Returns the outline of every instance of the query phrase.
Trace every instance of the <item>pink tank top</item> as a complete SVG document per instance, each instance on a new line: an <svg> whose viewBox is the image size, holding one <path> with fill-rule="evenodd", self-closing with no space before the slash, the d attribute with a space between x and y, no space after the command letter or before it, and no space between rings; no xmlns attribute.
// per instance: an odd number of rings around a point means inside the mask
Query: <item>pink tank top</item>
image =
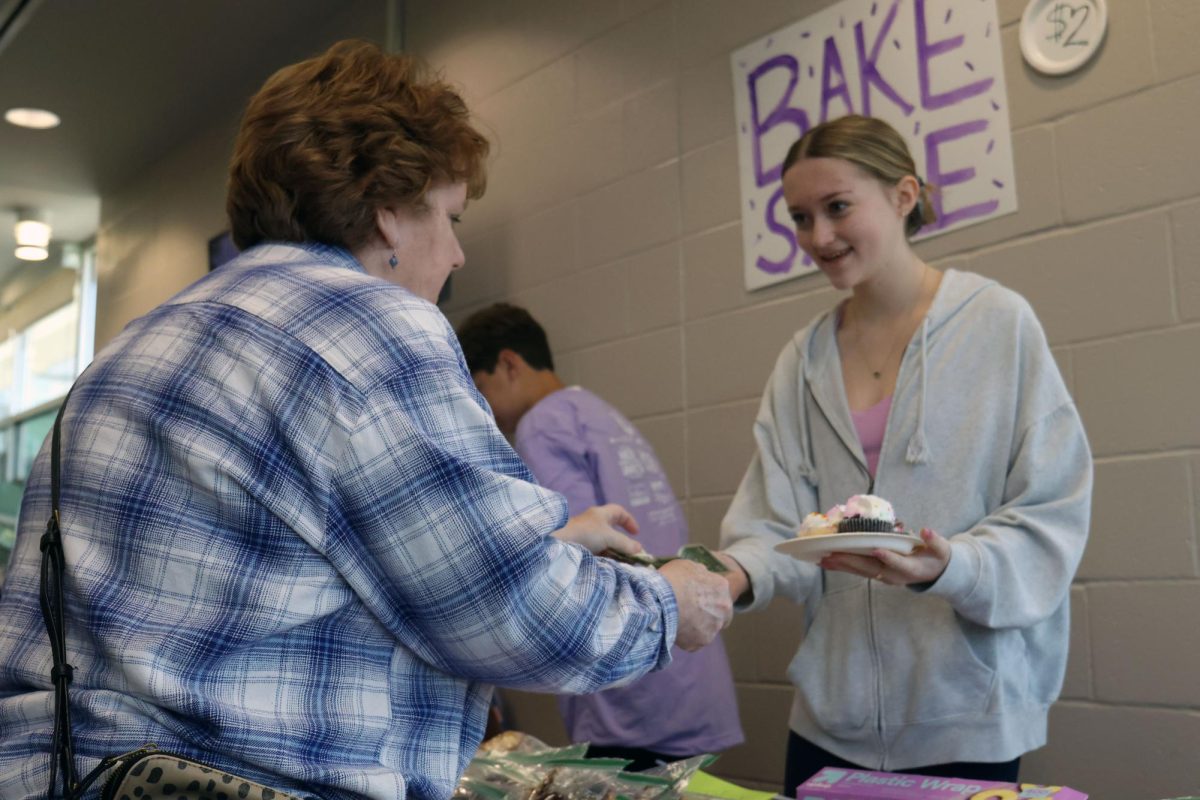
<svg viewBox="0 0 1200 800"><path fill-rule="evenodd" d="M866 459L870 475L874 478L876 471L889 413L893 397L889 395L871 408L861 411L851 411L853 422Z"/></svg>

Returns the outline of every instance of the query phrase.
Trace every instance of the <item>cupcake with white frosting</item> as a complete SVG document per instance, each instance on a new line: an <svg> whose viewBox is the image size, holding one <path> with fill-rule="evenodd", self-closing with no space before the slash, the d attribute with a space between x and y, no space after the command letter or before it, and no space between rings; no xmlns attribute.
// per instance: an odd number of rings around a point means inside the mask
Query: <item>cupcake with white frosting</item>
<svg viewBox="0 0 1200 800"><path fill-rule="evenodd" d="M837 530L842 533L859 532L895 532L898 528L893 505L882 498L872 495L854 495L842 506L843 514L837 525Z"/></svg>

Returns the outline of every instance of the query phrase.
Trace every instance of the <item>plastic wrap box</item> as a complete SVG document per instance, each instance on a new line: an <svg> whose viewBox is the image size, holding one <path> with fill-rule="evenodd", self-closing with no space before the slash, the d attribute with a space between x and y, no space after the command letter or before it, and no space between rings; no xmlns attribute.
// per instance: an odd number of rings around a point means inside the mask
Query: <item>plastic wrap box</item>
<svg viewBox="0 0 1200 800"><path fill-rule="evenodd" d="M1067 787L1019 784L834 768L826 767L798 787L796 800L1062 800L1086 800L1087 795Z"/></svg>

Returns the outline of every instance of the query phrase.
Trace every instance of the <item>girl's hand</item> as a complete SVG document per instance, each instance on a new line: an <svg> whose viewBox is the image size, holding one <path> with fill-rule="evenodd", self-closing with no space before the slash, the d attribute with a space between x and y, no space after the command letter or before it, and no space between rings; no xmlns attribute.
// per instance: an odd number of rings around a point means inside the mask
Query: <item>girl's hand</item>
<svg viewBox="0 0 1200 800"><path fill-rule="evenodd" d="M832 553L821 560L818 565L827 570L846 572L890 585L901 586L918 583L930 583L937 580L944 571L950 560L951 550L949 541L930 529L922 529L919 534L924 544L908 556L878 548L869 555L859 555L844 553Z"/></svg>
<svg viewBox="0 0 1200 800"><path fill-rule="evenodd" d="M723 575L728 582L732 601L736 603L752 588L748 575L738 561L726 553L718 550L712 553L730 570Z"/></svg>

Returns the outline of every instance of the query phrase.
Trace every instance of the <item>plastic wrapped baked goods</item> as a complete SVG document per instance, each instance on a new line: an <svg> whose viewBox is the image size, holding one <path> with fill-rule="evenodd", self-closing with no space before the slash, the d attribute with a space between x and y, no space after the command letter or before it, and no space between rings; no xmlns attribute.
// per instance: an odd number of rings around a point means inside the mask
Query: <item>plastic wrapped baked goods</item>
<svg viewBox="0 0 1200 800"><path fill-rule="evenodd" d="M516 732L506 732L483 743L468 766L454 794L454 800L677 800L694 772L715 758L711 756L700 756L635 773L622 771L630 762L622 759L584 758L587 743L554 749L532 736Z"/></svg>

